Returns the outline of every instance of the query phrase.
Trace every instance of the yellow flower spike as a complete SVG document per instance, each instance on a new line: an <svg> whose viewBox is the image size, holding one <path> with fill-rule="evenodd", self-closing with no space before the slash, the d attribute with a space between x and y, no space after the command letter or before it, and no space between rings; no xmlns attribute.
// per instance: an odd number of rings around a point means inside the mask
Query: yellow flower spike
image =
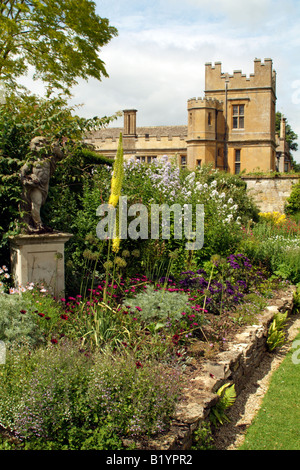
<svg viewBox="0 0 300 470"><path fill-rule="evenodd" d="M116 253L118 253L120 246L120 239L121 238L117 237L113 239L112 247L112 251Z"/></svg>
<svg viewBox="0 0 300 470"><path fill-rule="evenodd" d="M120 133L118 147L113 169L113 173L111 183L111 193L109 199L109 204L116 208L121 194L123 180L124 174L124 167L123 144L122 133ZM113 252L117 253L119 250L121 239L117 236L113 239L112 250ZM119 227L118 212L117 210L116 219L116 233L118 233Z"/></svg>
<svg viewBox="0 0 300 470"><path fill-rule="evenodd" d="M116 156L113 169L113 173L111 183L111 192L109 200L109 204L110 204L116 207L118 201L121 194L124 172L124 165L123 148L123 144L122 133L120 133L118 147Z"/></svg>

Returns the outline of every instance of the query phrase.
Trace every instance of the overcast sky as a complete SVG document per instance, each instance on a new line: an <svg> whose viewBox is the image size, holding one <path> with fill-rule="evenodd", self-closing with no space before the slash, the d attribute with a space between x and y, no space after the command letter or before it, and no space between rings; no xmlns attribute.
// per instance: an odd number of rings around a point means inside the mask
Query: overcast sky
<svg viewBox="0 0 300 470"><path fill-rule="evenodd" d="M85 104L78 113L88 117L110 115L126 108L138 109L137 126L187 124L187 99L194 97L204 96L205 62L222 61L222 71L231 73L235 70L241 70L248 75L254 71L254 58L271 58L277 74L277 110L283 113L294 130L299 136L300 148L300 121L299 117L300 103L300 0L119 0L96 0L98 14L109 19L111 24L118 29L119 35L103 48L101 56L105 63L109 78L99 82L91 80L87 83L82 83L73 90L74 94L73 102ZM295 157L300 163L300 150ZM114 125L122 125L122 120L118 120Z"/></svg>

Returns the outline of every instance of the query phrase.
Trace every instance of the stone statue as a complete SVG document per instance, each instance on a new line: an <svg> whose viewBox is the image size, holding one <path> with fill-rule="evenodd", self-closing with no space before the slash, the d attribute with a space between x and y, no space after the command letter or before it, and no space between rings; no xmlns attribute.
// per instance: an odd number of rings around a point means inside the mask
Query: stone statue
<svg viewBox="0 0 300 470"><path fill-rule="evenodd" d="M57 163L64 158L64 154L59 145L55 144L50 147L49 143L44 136L39 136L32 139L30 145L30 149L36 158L22 166L20 176L23 189L21 210L24 212L24 222L27 224L27 233L42 233L53 232L53 229L44 225L41 219L40 211L47 198L49 187L49 182L51 177L55 170Z"/></svg>

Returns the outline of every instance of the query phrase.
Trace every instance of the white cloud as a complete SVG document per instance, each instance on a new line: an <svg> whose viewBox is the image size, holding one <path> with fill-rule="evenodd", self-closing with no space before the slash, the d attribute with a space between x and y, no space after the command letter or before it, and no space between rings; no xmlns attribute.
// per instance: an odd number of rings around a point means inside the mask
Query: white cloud
<svg viewBox="0 0 300 470"><path fill-rule="evenodd" d="M186 124L187 115L186 106L188 98L204 95L204 62L222 61L222 71L232 73L233 70L240 69L248 75L254 71L253 61L256 57L262 59L271 57L277 73L277 109L285 114L294 131L300 135L299 109L300 105L295 98L297 91L293 86L300 77L300 65L297 60L300 40L298 21L300 5L299 1L287 0L283 2L276 0L184 0L152 0L150 5L148 1L100 0L98 9L100 15L108 17L111 24L118 28L119 35L103 48L101 56L105 63L109 78L99 82L93 80L82 82L73 90L74 96L72 102L85 104L79 112L84 116L109 115L126 108L136 108L138 112L138 125Z"/></svg>

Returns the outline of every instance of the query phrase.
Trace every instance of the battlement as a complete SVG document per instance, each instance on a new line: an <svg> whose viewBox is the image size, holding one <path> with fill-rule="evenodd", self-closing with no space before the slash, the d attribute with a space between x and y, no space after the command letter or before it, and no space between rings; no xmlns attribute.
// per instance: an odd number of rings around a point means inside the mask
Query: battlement
<svg viewBox="0 0 300 470"><path fill-rule="evenodd" d="M221 62L217 62L213 65L209 62L205 64L205 91L224 90L226 81L228 84L228 88L231 89L254 88L271 87L275 94L276 82L276 73L273 69L273 64L272 59L266 58L263 63L260 59L254 59L254 73L250 73L250 75L243 74L241 70L237 70L233 71L233 74L223 73L222 70L222 66Z"/></svg>
<svg viewBox="0 0 300 470"><path fill-rule="evenodd" d="M201 97L195 98L195 97L188 100L188 110L194 109L197 108L205 108L221 110L223 109L223 101L217 100L216 98L208 97Z"/></svg>

